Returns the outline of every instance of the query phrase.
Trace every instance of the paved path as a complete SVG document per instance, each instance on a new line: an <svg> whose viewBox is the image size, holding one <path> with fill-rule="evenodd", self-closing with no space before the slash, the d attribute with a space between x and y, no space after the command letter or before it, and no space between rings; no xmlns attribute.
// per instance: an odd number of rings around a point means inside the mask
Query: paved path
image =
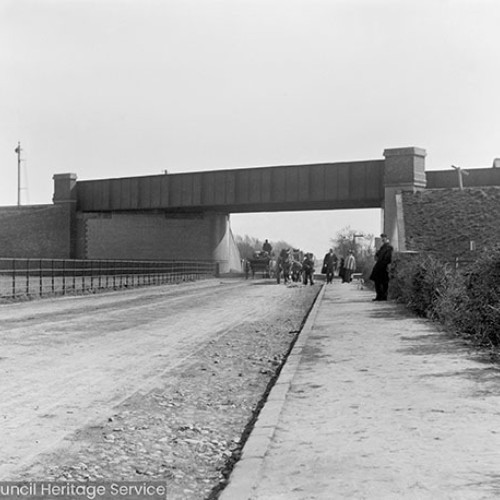
<svg viewBox="0 0 500 500"><path fill-rule="evenodd" d="M391 499L500 499L500 367L483 360L460 341L440 333L433 323L410 316L398 304L371 302L372 294L353 285L335 283L324 287L304 329L261 413L242 455L220 500Z"/></svg>

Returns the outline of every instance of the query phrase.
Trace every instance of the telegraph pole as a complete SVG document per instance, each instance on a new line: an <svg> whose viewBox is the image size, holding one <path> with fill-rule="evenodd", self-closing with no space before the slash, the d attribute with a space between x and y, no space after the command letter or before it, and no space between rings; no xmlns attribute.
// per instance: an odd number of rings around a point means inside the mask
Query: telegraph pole
<svg viewBox="0 0 500 500"><path fill-rule="evenodd" d="M463 184L463 175L464 175L468 176L469 174L470 173L465 170L461 169L461 167L456 167L458 166L451 165L452 169L453 167L457 172L458 177L459 189L462 190L464 189Z"/></svg>
<svg viewBox="0 0 500 500"><path fill-rule="evenodd" d="M17 167L18 183L17 206L21 205L21 150L22 152L21 146L19 141L18 145L15 151L17 154Z"/></svg>

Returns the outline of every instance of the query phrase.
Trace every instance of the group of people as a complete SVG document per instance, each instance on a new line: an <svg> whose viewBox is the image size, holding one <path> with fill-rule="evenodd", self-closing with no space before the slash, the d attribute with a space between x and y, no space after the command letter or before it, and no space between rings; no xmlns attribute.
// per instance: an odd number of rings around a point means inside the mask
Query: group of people
<svg viewBox="0 0 500 500"><path fill-rule="evenodd" d="M374 282L376 295L373 301L386 301L388 297L389 275L389 266L392 260L393 249L386 234L380 234L382 244L375 254L375 264L370 275L369 279ZM324 257L322 268L322 273L326 275L326 283L331 284L337 272L343 283L350 283L352 280L352 275L356 270L357 265L353 250L350 250L346 256L339 259L332 248ZM302 262L302 276L304 284L314 284L314 259L312 253L306 253ZM266 238L262 250L270 255L272 251L272 247Z"/></svg>
<svg viewBox="0 0 500 500"><path fill-rule="evenodd" d="M392 260L393 249L386 234L381 234L381 240L382 244L375 254L375 264L370 275L369 279L373 281L375 285L376 296L373 301L386 301L388 296L389 276L389 265ZM336 271L344 284L352 281L352 275L356 269L356 259L352 250L349 251L347 256L339 259L331 248L324 258L323 262L322 273L326 275L326 284L332 284Z"/></svg>
<svg viewBox="0 0 500 500"><path fill-rule="evenodd" d="M309 253L306 253L304 258L302 262L302 270L303 284L306 285L309 283L312 285L314 284L314 261L313 254Z"/></svg>
<svg viewBox="0 0 500 500"><path fill-rule="evenodd" d="M326 283L329 284L333 283L333 278L337 272L343 283L349 283L352 279L352 275L356 269L356 259L352 250L349 251L346 257L342 257L339 259L331 248L325 256L323 262L322 273L326 275Z"/></svg>
<svg viewBox="0 0 500 500"><path fill-rule="evenodd" d="M304 285L308 284L313 285L314 283L314 269L315 261L312 253L305 253L299 252L303 257L299 257L293 254L291 249L282 249L278 258L277 265L278 280L279 278L279 273L283 273L284 279L286 283L290 274L293 281L298 281L302 279Z"/></svg>
<svg viewBox="0 0 500 500"><path fill-rule="evenodd" d="M308 285L306 284L314 285L314 267L315 261L312 253L304 253L302 260L294 260L297 258L292 256L292 249L283 248L280 253L276 262L277 267L276 272L279 273L284 272L285 274L284 278L286 283L289 272L292 276L297 276L302 278L303 284ZM266 238L261 250L270 256L273 255L272 250L273 250L272 246Z"/></svg>

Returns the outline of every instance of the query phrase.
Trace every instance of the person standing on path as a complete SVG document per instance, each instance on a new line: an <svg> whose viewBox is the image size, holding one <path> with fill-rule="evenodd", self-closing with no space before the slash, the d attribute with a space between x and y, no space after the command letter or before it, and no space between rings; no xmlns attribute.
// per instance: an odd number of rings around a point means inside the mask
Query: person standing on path
<svg viewBox="0 0 500 500"><path fill-rule="evenodd" d="M303 284L306 285L309 281L312 286L314 283L313 279L314 273L314 261L311 253L307 253L302 263L303 280Z"/></svg>
<svg viewBox="0 0 500 500"><path fill-rule="evenodd" d="M326 283L329 284L333 282L334 273L337 265L338 259L331 248L324 258L322 270L326 276Z"/></svg>
<svg viewBox="0 0 500 500"><path fill-rule="evenodd" d="M390 244L390 242L386 234L381 234L382 245L376 253L375 256L376 262L373 268L369 279L374 281L375 286L376 296L372 301L386 301L388 294L389 276L388 267L392 260L393 247Z"/></svg>
<svg viewBox="0 0 500 500"><path fill-rule="evenodd" d="M345 260L344 267L345 267L343 281L344 282L350 283L352 279L351 276L355 271L356 269L356 260L354 256L354 251L350 250L348 255Z"/></svg>
<svg viewBox="0 0 500 500"><path fill-rule="evenodd" d="M338 274L340 279L341 278L343 284L345 281L345 259L342 257L341 256L339 263L339 269Z"/></svg>

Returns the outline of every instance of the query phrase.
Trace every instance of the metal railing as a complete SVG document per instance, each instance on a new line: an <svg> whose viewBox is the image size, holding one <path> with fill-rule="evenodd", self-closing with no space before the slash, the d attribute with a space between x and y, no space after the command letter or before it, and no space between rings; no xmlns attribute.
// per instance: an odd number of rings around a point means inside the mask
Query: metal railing
<svg viewBox="0 0 500 500"><path fill-rule="evenodd" d="M0 258L0 299L25 298L72 294L93 293L103 290L175 283L209 278L215 276L217 272L217 263L210 261L135 261L113 260L36 259L10 258Z"/></svg>

